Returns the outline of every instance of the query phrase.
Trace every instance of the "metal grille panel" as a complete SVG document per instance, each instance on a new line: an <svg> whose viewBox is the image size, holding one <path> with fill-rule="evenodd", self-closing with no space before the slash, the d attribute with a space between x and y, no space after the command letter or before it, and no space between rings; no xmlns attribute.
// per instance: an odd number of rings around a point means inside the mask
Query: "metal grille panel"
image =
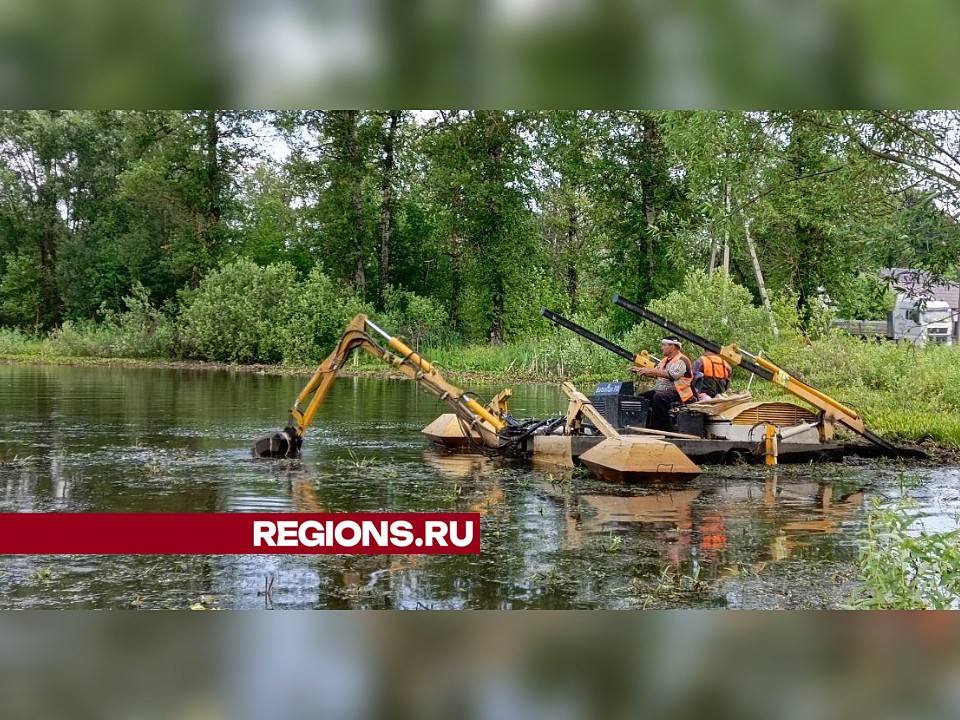
<svg viewBox="0 0 960 720"><path fill-rule="evenodd" d="M815 421L818 415L793 403L777 402L769 402L745 410L730 421L735 425L753 425L759 423L768 423L783 427L787 427L800 424L802 422L808 422Z"/></svg>

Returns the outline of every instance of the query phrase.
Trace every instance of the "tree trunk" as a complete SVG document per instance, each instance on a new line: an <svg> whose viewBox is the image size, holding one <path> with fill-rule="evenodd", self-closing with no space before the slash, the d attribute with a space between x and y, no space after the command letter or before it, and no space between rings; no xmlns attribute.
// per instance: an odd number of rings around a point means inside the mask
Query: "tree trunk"
<svg viewBox="0 0 960 720"><path fill-rule="evenodd" d="M389 283L390 265L390 252L391 232L393 221L393 181L395 161L394 156L394 149L398 124L400 116L400 111L390 111L388 115L388 127L384 145L383 174L381 188L382 197L380 227L379 280L379 292L382 303L386 288Z"/></svg>
<svg viewBox="0 0 960 720"><path fill-rule="evenodd" d="M455 333L462 333L464 326L462 315L463 272L462 263L463 247L465 243L463 237L455 233L451 238L450 243L451 251L447 253L450 259L451 267L452 292L449 301L449 317Z"/></svg>
<svg viewBox="0 0 960 720"><path fill-rule="evenodd" d="M648 275L647 286L655 274L655 267L652 238L652 233L657 224L659 212L654 195L655 178L652 171L642 175L641 186L643 207L647 228L641 249L645 257L645 263ZM659 129L656 123L652 118L646 117L643 123L643 131L647 154L650 159L651 169L655 164L655 158L660 146L660 138Z"/></svg>
<svg viewBox="0 0 960 720"><path fill-rule="evenodd" d="M723 245L723 265L724 279L729 279L730 253L730 232L729 228L730 214L730 209L731 205L730 200L729 184L725 182L724 189L724 198L725 210L727 218L725 225Z"/></svg>
<svg viewBox="0 0 960 720"><path fill-rule="evenodd" d="M507 246L509 231L503 208L502 194L504 187L504 148L505 118L503 112L483 112L487 160L487 167L489 175L483 180L489 191L486 203L486 225L492 245L482 250L488 269L489 284L492 290L491 305L491 322L488 332L488 337L491 344L502 344L504 337L505 294L504 269L497 263L494 254Z"/></svg>
<svg viewBox="0 0 960 720"><path fill-rule="evenodd" d="M576 295L578 288L578 272L573 262L569 259L569 255L576 246L578 235L578 217L575 205L571 201L567 206L566 254L568 255L566 274L566 282L568 295L570 298L570 310L574 313L576 306Z"/></svg>
<svg viewBox="0 0 960 720"><path fill-rule="evenodd" d="M503 284L502 275L498 275L496 282L494 284L492 302L493 317L489 331L489 340L491 344L498 345L502 344L504 336L505 290Z"/></svg>
<svg viewBox="0 0 960 720"><path fill-rule="evenodd" d="M57 207L58 199L54 190L50 185L54 176L53 160L44 159L44 183L37 188L38 212L41 218L41 228L38 240L38 247L40 259L40 276L43 287L43 322L57 324L61 320L62 303L56 279L56 270L58 250L60 217ZM40 323L40 315L38 314L38 326Z"/></svg>
<svg viewBox="0 0 960 720"><path fill-rule="evenodd" d="M779 340L779 332L773 312L762 273L755 246L750 230L750 226L751 222L749 218L744 217L744 231L745 239L750 256L756 278L762 302L770 320L773 334L775 339Z"/></svg>
<svg viewBox="0 0 960 720"><path fill-rule="evenodd" d="M203 115L204 136L205 196L204 222L199 223L198 233L203 252L199 265L195 261L190 280L192 285L197 286L203 274L213 262L221 243L222 233L221 217L223 213L222 200L223 172L220 160L220 149L221 137L217 111L205 111Z"/></svg>
<svg viewBox="0 0 960 720"><path fill-rule="evenodd" d="M204 116L205 132L205 149L207 192L207 217L213 230L217 231L222 215L222 177L219 154L220 134L216 111L207 111Z"/></svg>
<svg viewBox="0 0 960 720"><path fill-rule="evenodd" d="M362 208L363 210L362 183L363 169L358 140L359 110L348 110L346 114L346 125L345 142L348 166L350 170L351 194L351 213L350 222L357 248L355 259L353 278L353 284L360 296L365 299L366 295L365 261L366 257L363 227Z"/></svg>

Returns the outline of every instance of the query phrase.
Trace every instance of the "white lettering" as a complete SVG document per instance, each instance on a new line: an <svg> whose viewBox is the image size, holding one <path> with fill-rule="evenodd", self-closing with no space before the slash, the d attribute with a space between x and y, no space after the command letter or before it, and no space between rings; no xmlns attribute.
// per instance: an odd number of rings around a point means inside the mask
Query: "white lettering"
<svg viewBox="0 0 960 720"><path fill-rule="evenodd" d="M324 536L322 526L318 521L312 520L308 520L299 525L298 537L301 545L307 547L317 547L323 545L324 541Z"/></svg>
<svg viewBox="0 0 960 720"><path fill-rule="evenodd" d="M407 521L396 521L391 524L391 532L394 544L401 547L410 546L413 542L412 524Z"/></svg>
<svg viewBox="0 0 960 720"><path fill-rule="evenodd" d="M429 520L425 522L425 545L429 547L433 545L434 540L436 540L437 545L445 547L448 545L444 538L447 532L447 523L443 521Z"/></svg>
<svg viewBox="0 0 960 720"><path fill-rule="evenodd" d="M363 535L360 526L354 521L344 521L336 525L334 535L336 542L343 547L351 547L357 545L361 540ZM344 532L349 530L353 537L347 538L344 536Z"/></svg>
<svg viewBox="0 0 960 720"><path fill-rule="evenodd" d="M264 544L275 547L276 543L274 537L277 531L276 524L271 521L254 521L254 537L253 541L254 547L259 547Z"/></svg>
<svg viewBox="0 0 960 720"><path fill-rule="evenodd" d="M386 521L380 521L378 530L375 523L371 521L363 521L363 546L369 546L373 545L384 546L388 544L388 531L389 523ZM372 541L373 537L377 540Z"/></svg>
<svg viewBox="0 0 960 720"><path fill-rule="evenodd" d="M276 523L278 531L277 545L282 546L296 546L298 542L297 537L297 521L280 521Z"/></svg>
<svg viewBox="0 0 960 720"><path fill-rule="evenodd" d="M458 538L456 531L458 522L453 520L450 524L450 538L452 543L458 547L467 547L472 543L473 537L473 530L474 523L469 521L465 521L464 538Z"/></svg>

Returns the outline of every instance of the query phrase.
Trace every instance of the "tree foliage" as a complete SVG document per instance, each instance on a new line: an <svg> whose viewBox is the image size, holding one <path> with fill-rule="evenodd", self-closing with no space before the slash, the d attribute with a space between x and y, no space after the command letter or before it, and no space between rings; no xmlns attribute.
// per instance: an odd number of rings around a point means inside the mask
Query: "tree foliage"
<svg viewBox="0 0 960 720"><path fill-rule="evenodd" d="M616 336L631 329L637 320L610 307L613 291L646 304L681 302L684 316L703 307L720 313L731 287L748 334L772 326L757 306L790 311L805 333L817 333L828 300L852 316L881 316L889 298L877 272L884 267L924 268L932 279L957 278L960 253L960 115L954 112L808 111L759 112L517 111L490 110L425 112L332 110L266 113L222 111L12 111L0 113L0 324L39 333L68 322L75 328L133 310L126 299L141 296L182 330L182 351L234 361L317 359L346 315L362 306L399 324L398 331L417 341L503 343L545 333L536 313L541 306L590 318Z"/></svg>

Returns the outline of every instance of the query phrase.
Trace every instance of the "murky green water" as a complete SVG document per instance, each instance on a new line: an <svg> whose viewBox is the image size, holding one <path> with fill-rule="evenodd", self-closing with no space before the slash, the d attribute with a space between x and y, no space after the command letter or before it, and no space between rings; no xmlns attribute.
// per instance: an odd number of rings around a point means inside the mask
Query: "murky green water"
<svg viewBox="0 0 960 720"><path fill-rule="evenodd" d="M280 426L304 378L205 371L0 365L0 511L186 512L275 511L482 511L481 556L0 556L0 607L144 608L204 606L223 608L548 608L719 607L831 607L843 603L855 578L856 536L872 495L898 492L897 468L879 465L783 466L775 475L755 466L712 468L694 482L674 487L616 486L583 475L431 449L418 430L444 410L435 399L405 380L340 378L334 386L306 442L304 456L296 461L253 460L249 449L257 435ZM924 503L932 517L953 520L960 506L954 470L925 470ZM520 417L554 415L565 406L560 391L552 386L514 386L513 413ZM472 387L488 397L500 388Z"/></svg>

